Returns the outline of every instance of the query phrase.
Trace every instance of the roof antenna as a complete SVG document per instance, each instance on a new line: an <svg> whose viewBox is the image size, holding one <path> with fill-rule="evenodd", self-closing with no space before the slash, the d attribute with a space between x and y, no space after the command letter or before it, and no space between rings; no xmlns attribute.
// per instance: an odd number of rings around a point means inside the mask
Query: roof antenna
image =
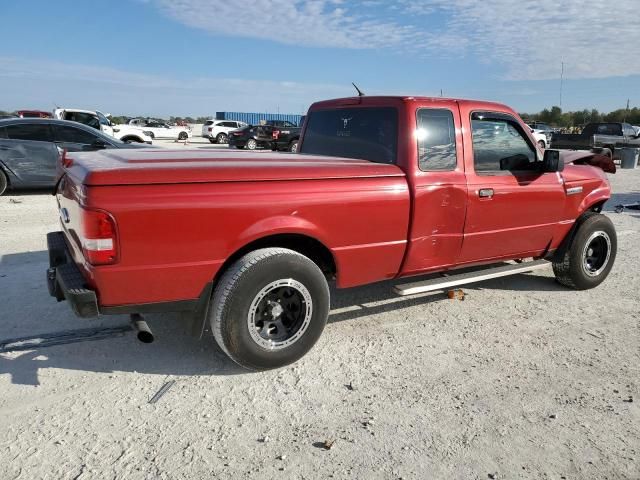
<svg viewBox="0 0 640 480"><path fill-rule="evenodd" d="M365 95L358 87L353 81L352 84L358 93L358 96L361 97Z"/></svg>

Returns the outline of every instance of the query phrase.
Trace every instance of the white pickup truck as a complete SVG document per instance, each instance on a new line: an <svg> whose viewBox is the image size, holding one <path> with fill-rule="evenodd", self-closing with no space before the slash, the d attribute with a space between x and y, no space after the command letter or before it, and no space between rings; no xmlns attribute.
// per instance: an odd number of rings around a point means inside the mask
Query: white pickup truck
<svg viewBox="0 0 640 480"><path fill-rule="evenodd" d="M115 125L108 119L106 115L99 111L93 111L80 109L62 108L56 108L53 113L54 118L78 122L99 130L106 134L125 142L132 142L152 144L153 135L144 129L128 125Z"/></svg>

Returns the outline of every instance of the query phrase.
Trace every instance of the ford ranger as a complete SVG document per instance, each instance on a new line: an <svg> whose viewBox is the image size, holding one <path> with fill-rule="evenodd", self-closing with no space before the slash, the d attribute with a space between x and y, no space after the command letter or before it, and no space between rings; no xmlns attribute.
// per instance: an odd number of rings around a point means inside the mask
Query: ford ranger
<svg viewBox="0 0 640 480"><path fill-rule="evenodd" d="M615 260L617 244L615 227L600 211L612 192L605 173L576 151L567 162L557 150L540 151L528 127L511 108L496 103L423 97L357 97L318 102L310 107L296 154L190 150L114 150L64 154L57 194L61 231L48 234L50 266L47 272L50 293L59 300L67 300L77 315L128 314L139 320L144 313L171 311L190 312L200 334L207 324L221 349L240 365L255 370L279 367L297 360L315 344L326 323L329 311L329 281L343 288L397 278L396 293L405 295L552 266L557 281L572 289L594 288L607 277ZM399 279L427 274L436 278L405 281Z"/></svg>

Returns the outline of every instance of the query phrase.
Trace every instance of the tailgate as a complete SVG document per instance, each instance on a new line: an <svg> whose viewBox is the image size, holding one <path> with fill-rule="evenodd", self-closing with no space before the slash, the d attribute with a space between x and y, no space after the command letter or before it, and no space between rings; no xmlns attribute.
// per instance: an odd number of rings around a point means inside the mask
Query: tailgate
<svg viewBox="0 0 640 480"><path fill-rule="evenodd" d="M84 201L84 187L80 184L71 175L64 175L60 181L55 195L57 202L60 222L68 248L73 260L78 266L90 285L94 285L91 279L91 272L83 255L80 236L81 230L82 208Z"/></svg>

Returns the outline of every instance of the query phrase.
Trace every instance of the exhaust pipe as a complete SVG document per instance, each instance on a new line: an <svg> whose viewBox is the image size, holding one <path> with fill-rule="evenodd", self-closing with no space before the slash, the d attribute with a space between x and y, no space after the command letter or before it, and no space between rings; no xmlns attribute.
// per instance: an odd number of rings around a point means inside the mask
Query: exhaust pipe
<svg viewBox="0 0 640 480"><path fill-rule="evenodd" d="M136 334L137 338L140 342L148 344L154 342L154 336L150 328L147 323L141 315L136 313L137 314L131 314L130 318L133 327L137 333Z"/></svg>

